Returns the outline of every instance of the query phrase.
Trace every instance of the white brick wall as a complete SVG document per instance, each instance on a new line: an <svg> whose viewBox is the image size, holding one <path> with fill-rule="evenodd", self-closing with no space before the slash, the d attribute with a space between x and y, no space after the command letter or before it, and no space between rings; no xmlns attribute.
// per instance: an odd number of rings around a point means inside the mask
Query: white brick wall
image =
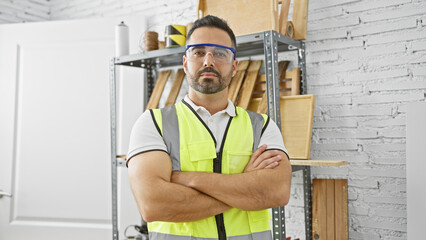
<svg viewBox="0 0 426 240"><path fill-rule="evenodd" d="M50 5L49 0L0 0L0 24L5 23L29 22L36 21L44 21L50 19Z"/></svg>
<svg viewBox="0 0 426 240"><path fill-rule="evenodd" d="M407 240L405 160L405 125L406 103L416 101L425 101L426 81L426 2L422 0L334 0L316 1L310 0L308 23L308 39L306 43L307 71L307 91L317 96L314 120L311 159L347 160L349 165L341 167L312 167L312 176L324 178L347 178L349 182L349 239L388 240ZM164 26L172 23L185 24L196 19L197 1L169 0L150 1L146 0L30 0L24 1L0 0L0 23L13 22L84 18L93 17L120 16L132 14L145 14L148 20L149 28L163 34ZM290 205L286 208L288 236L304 239L303 212L303 196L301 174L294 172Z"/></svg>

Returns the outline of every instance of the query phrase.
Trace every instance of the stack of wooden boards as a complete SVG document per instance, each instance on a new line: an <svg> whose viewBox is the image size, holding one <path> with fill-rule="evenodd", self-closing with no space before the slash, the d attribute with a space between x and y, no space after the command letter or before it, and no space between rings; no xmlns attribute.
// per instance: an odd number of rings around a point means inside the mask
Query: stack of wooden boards
<svg viewBox="0 0 426 240"><path fill-rule="evenodd" d="M284 35L300 40L306 39L306 35L308 8L308 0L293 0L293 10L292 21L288 21L291 0L231 0L199 0L198 5L198 19L208 15L213 15L225 19L233 30L235 35L237 36L261 32L269 30L274 30ZM281 5L281 10L279 11L279 5Z"/></svg>
<svg viewBox="0 0 426 240"><path fill-rule="evenodd" d="M160 72L150 98L147 104L146 109L153 109L158 107L164 88L171 74L172 70L166 70ZM185 74L183 69L178 69L173 79L171 90L165 104L165 106L170 106L174 104L175 103L179 93Z"/></svg>

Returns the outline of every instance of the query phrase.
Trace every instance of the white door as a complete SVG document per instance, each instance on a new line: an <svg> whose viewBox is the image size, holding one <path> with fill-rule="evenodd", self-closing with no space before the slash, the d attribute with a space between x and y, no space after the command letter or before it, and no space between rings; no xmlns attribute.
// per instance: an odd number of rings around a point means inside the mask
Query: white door
<svg viewBox="0 0 426 240"><path fill-rule="evenodd" d="M114 28L122 19L130 26L132 51L136 51L140 35L145 28L145 20L139 16L134 18L83 20L0 25L0 191L12 194L12 198L5 195L0 199L0 240L101 239L112 239L110 139L109 88L109 62L114 54ZM140 223L140 219L128 189L119 189L119 203L126 208L119 206L121 216L127 217L119 220L121 225ZM126 175L121 173L120 177L127 181ZM127 130L130 126L118 126ZM127 186L120 181L118 186ZM133 112L133 117L141 112ZM120 122L133 122L125 119Z"/></svg>

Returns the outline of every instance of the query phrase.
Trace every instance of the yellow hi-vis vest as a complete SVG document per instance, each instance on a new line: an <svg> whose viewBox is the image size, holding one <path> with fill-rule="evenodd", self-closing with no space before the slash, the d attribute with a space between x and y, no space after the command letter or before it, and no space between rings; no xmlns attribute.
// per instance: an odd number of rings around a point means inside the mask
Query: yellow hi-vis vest
<svg viewBox="0 0 426 240"><path fill-rule="evenodd" d="M252 154L257 148L262 134L269 121L267 116L247 111L236 106L236 116L229 119L219 152L216 152L216 140L207 126L191 106L183 101L172 106L161 109L152 109L151 113L157 128L163 138L172 161L172 171L179 171L213 172L225 174L235 174L243 172ZM206 239L233 240L268 240L272 239L270 224L270 214L268 209L257 211L246 211L233 208L219 215L192 222L162 222L158 221L148 223L149 239L156 240L202 240Z"/></svg>

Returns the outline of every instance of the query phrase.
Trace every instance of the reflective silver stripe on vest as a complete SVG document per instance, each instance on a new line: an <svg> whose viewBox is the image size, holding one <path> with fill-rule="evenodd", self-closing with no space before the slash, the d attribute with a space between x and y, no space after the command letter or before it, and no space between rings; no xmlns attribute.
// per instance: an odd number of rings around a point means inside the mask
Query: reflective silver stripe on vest
<svg viewBox="0 0 426 240"><path fill-rule="evenodd" d="M149 232L149 239L152 240L217 240L217 238L204 238L188 236L183 236L153 232ZM272 240L272 235L271 231L266 231L262 232L253 233L250 235L243 235L237 236L227 237L227 240Z"/></svg>
<svg viewBox="0 0 426 240"><path fill-rule="evenodd" d="M262 115L250 111L246 111L248 114L251 120L253 131L254 142L253 147L253 151L254 153L257 149L260 142L262 130L263 128L264 119Z"/></svg>
<svg viewBox="0 0 426 240"><path fill-rule="evenodd" d="M162 122L163 138L166 145L172 161L172 171L181 171L180 160L180 148L178 119L175 105L174 105L161 109L162 118Z"/></svg>

